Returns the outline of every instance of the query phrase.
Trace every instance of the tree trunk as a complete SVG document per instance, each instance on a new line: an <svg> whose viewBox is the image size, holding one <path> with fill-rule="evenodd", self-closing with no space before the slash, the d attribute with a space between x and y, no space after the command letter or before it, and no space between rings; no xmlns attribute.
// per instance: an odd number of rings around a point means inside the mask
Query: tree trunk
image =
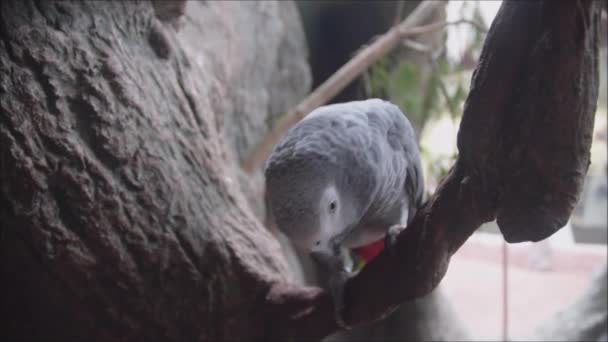
<svg viewBox="0 0 608 342"><path fill-rule="evenodd" d="M310 83L304 38L294 3L188 2L185 17L173 23L172 8L153 7L149 2L92 1L88 2L2 1L1 10L0 84L1 102L0 130L2 262L2 335L10 338L78 340L230 340L260 335L264 322L256 311L271 280L287 280L291 276L276 241L251 213L236 182L238 158L266 132L268 121L297 102L308 90ZM254 186L249 195L256 196Z"/></svg>

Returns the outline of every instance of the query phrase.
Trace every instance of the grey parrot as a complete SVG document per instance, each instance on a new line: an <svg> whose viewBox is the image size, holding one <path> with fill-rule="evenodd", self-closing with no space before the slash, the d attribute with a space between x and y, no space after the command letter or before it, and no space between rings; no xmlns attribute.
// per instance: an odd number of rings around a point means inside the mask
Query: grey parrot
<svg viewBox="0 0 608 342"><path fill-rule="evenodd" d="M329 272L329 287L335 306L337 322L343 327L348 328L342 317L344 284L350 275L350 270L346 269L342 250L366 245L384 238L385 246L390 252L396 236L411 220L422 201L424 185L420 159L414 131L409 121L397 106L381 99L368 99L319 107L290 129L286 133L274 147L266 163L265 170L266 187L265 194L269 210L277 226L290 240L296 249L310 254L315 261Z"/></svg>

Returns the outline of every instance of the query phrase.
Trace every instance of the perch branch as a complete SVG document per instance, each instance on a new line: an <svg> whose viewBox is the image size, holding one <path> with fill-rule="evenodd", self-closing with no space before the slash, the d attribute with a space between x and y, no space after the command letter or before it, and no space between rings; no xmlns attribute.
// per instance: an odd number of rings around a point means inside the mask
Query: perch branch
<svg viewBox="0 0 608 342"><path fill-rule="evenodd" d="M496 219L506 241L535 241L546 238L562 227L574 207L588 166L598 81L598 27L600 2L587 0L556 3L546 0L537 2L504 2L488 33L478 64L472 78L458 137L459 156L456 162L433 195L416 214L412 223L398 236L394 253L382 252L346 283L344 317L349 326L376 320L391 312L402 303L426 295L437 286L445 274L451 257L482 223ZM268 313L265 336L272 339L318 340L339 330L335 321L332 299L326 291L276 282L269 283L264 301ZM576 90L571 89L572 84L580 85ZM520 132L534 132L525 136Z"/></svg>

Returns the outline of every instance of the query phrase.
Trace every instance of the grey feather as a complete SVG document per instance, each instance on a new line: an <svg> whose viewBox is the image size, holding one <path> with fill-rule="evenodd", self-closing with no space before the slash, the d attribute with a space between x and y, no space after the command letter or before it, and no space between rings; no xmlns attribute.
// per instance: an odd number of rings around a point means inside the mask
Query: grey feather
<svg viewBox="0 0 608 342"><path fill-rule="evenodd" d="M412 219L416 210L421 204L424 184L414 130L404 114L394 105L378 98L319 107L288 131L274 149L267 161L265 172L267 184L267 195L280 229L299 219L313 225L315 218L314 202L317 192L330 182L335 182L340 192L350 197L358 215L356 219L357 224L349 228L354 235L359 230L374 227L385 229L394 224L398 224L405 207L408 213L408 221Z"/></svg>

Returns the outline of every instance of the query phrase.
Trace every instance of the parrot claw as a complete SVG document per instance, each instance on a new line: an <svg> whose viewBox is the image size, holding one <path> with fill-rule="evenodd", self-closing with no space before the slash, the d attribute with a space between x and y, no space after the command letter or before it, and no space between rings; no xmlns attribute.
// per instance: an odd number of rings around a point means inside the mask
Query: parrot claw
<svg viewBox="0 0 608 342"><path fill-rule="evenodd" d="M349 277L349 273L340 254L340 248L332 248L332 253L322 252L315 252L311 253L312 258L316 261L318 265L324 269L330 276L328 280L328 288L334 304L335 319L340 328L348 330L350 327L344 320L342 316L344 305L344 290L345 284Z"/></svg>
<svg viewBox="0 0 608 342"><path fill-rule="evenodd" d="M384 246L387 250L389 254L389 255L394 256L396 252L395 247L397 240L398 235L407 227L402 225L397 224L397 225L390 226L385 236Z"/></svg>
<svg viewBox="0 0 608 342"><path fill-rule="evenodd" d="M350 330L352 328L343 320L344 298L344 292L345 284L349 277L349 273L345 271L341 271L331 278L330 283L330 291L334 302L334 306L335 318L337 323L339 327L346 330Z"/></svg>

